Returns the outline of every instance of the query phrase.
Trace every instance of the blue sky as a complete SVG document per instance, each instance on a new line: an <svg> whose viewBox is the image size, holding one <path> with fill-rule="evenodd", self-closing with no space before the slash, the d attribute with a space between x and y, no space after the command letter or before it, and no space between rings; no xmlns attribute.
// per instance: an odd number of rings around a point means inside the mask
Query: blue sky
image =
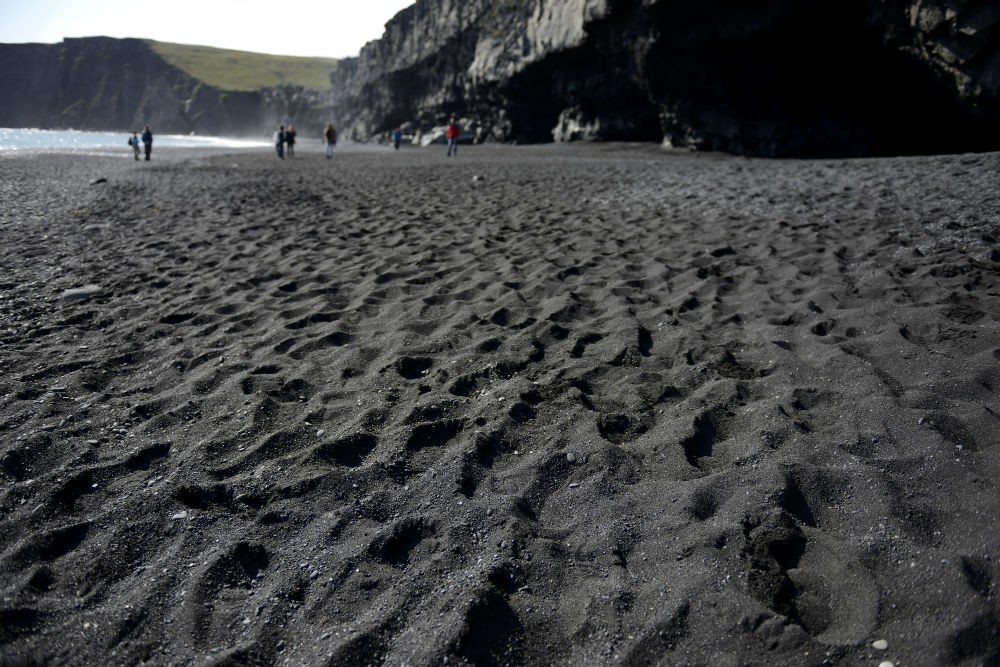
<svg viewBox="0 0 1000 667"><path fill-rule="evenodd" d="M286 55L340 57L355 55L365 43L381 36L384 24L401 9L412 4L414 0L183 0L139 2L135 0L0 0L0 43L59 42L65 37L97 36L150 38L157 40Z"/></svg>

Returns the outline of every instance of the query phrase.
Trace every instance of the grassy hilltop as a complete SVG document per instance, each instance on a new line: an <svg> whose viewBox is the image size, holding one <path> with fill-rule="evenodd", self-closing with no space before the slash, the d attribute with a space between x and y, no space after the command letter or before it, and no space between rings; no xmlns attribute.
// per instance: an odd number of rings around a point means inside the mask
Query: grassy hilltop
<svg viewBox="0 0 1000 667"><path fill-rule="evenodd" d="M147 40L153 49L168 62L195 78L221 90L234 91L250 91L282 85L296 85L322 90L330 87L329 76L336 67L337 59L273 55L208 47L169 43Z"/></svg>

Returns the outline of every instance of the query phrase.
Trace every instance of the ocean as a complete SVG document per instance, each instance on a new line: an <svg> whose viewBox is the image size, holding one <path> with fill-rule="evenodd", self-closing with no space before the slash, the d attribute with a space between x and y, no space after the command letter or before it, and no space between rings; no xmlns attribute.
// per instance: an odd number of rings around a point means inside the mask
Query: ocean
<svg viewBox="0 0 1000 667"><path fill-rule="evenodd" d="M130 134L123 132L100 132L69 130L51 130L8 128L0 128L0 153L74 150L75 151L95 151L102 152L110 150L126 152L131 150L127 144ZM271 146L270 141L263 138L259 140L189 135L172 135L154 134L154 148L257 148Z"/></svg>

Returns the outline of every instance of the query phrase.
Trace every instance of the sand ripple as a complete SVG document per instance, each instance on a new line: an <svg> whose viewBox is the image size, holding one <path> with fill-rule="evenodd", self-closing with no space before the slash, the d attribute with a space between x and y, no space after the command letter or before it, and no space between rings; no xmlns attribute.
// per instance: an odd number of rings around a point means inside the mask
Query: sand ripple
<svg viewBox="0 0 1000 667"><path fill-rule="evenodd" d="M876 664L994 664L1000 660L995 582L999 575L1000 207L997 154L851 161L766 161L663 153L643 147L469 148L458 161L427 151L317 155L280 163L263 154L166 161L148 168L106 159L45 157L0 163L5 199L19 202L0 217L4 251L0 261L0 658L56 664L548 664ZM80 301L62 300L63 291L98 284L104 295ZM891 648L875 656L869 644L882 637Z"/></svg>

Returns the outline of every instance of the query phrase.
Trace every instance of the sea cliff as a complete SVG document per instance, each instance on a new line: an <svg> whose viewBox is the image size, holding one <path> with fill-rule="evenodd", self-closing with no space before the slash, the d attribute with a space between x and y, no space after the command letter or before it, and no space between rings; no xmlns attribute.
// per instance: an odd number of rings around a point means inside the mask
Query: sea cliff
<svg viewBox="0 0 1000 667"><path fill-rule="evenodd" d="M365 46L357 58L344 60L332 76L335 112L349 134L360 139L409 121L424 131L456 113L486 140L532 142L557 140L655 140L670 145L757 155L859 155L969 151L1000 148L1000 11L989 1L945 2L938 0L850 0L838 2L772 0L749 7L735 0L712 0L696 4L667 0L502 0L419 0L389 21L383 38Z"/></svg>

